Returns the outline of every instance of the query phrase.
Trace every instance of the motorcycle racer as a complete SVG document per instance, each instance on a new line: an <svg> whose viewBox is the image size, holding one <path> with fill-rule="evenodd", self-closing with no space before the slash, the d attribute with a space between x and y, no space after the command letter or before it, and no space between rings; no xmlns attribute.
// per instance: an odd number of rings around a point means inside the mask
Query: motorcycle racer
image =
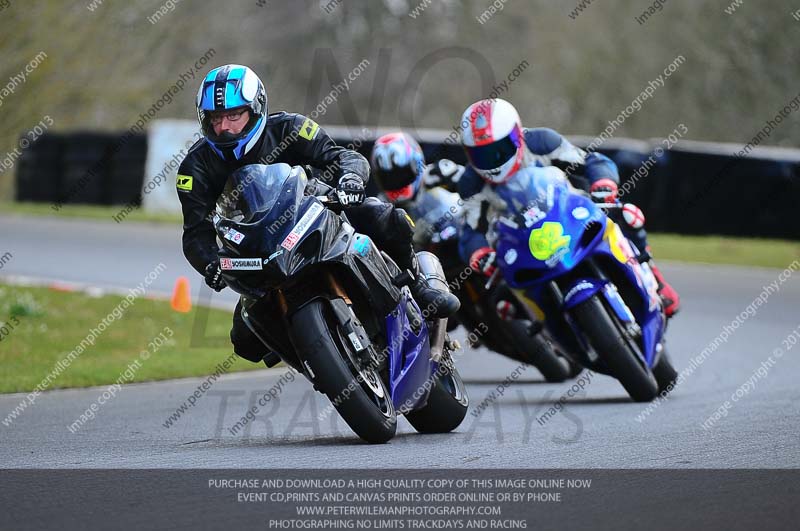
<svg viewBox="0 0 800 531"><path fill-rule="evenodd" d="M179 167L176 185L183 212L183 251L190 264L204 277L207 284L217 292L224 288L215 231L211 219L218 201L227 199L223 195L228 176L237 169L250 164L268 164L282 162L292 165L306 165L323 170L318 179L335 188L341 204L346 207L349 220L356 230L368 236L394 259L401 268L412 272L411 291L421 308L430 308L434 317L445 317L458 310L458 299L450 293L433 289L420 274L412 244L413 226L404 211L373 197L365 197L365 183L370 175L367 160L356 152L336 145L327 133L314 121L300 114L283 112L268 114L267 90L257 75L247 66L228 64L210 70L200 85L196 99L197 114L203 138L194 144ZM243 322L240 301L234 311L231 338L235 354L254 362L260 362L270 351Z"/></svg>
<svg viewBox="0 0 800 531"><path fill-rule="evenodd" d="M373 146L370 159L373 174L388 201L403 208L413 208L418 201L422 190L441 187L453 192L465 170L464 166L459 165L448 159L442 159L430 164L425 163L422 147L409 135L400 131L383 135L376 140Z"/></svg>
<svg viewBox="0 0 800 531"><path fill-rule="evenodd" d="M425 163L422 147L409 135L400 131L383 135L374 142L370 155L371 171L386 200L409 213L414 222L423 226L416 227L414 241L419 245L425 245L435 225L449 220L427 219L431 201L435 199L442 203L453 204L457 209L451 208L453 217L461 216L460 200L456 192L457 184L466 168L447 159L442 159L430 164Z"/></svg>
<svg viewBox="0 0 800 531"><path fill-rule="evenodd" d="M463 113L460 125L462 135L461 140L470 164L458 184L458 190L465 203L466 220L459 247L460 254L472 267L490 275L494 272L495 253L487 238L490 221L507 207L493 189L508 181L519 169L533 165L544 167L563 176L575 187L588 192L596 203L604 203L619 207L608 213L619 212L618 222L625 235L642 253L641 260L648 262L657 280L667 316L672 316L678 311L680 303L679 295L666 281L652 259L644 227L644 216L639 208L629 203L620 204L617 198L619 179L617 167L608 157L598 153L588 153L574 146L554 130L546 128L525 129L514 106L503 99L486 99L472 104ZM569 173L563 174L561 167Z"/></svg>

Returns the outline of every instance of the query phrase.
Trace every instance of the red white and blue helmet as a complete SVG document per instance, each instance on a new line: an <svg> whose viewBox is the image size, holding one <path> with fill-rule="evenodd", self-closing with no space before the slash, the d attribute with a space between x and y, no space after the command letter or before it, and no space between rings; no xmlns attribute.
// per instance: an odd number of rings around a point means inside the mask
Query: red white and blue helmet
<svg viewBox="0 0 800 531"><path fill-rule="evenodd" d="M372 169L371 173L389 201L393 203L401 203L411 201L415 198L420 188L425 168L425 162L423 152L419 144L408 134L399 132L382 135L374 143L370 158Z"/></svg>
<svg viewBox="0 0 800 531"><path fill-rule="evenodd" d="M462 143L470 164L483 179L492 184L500 184L508 181L522 165L525 154L525 145L520 117L513 105L503 99L485 99L470 105L463 114L461 123Z"/></svg>
<svg viewBox="0 0 800 531"><path fill-rule="evenodd" d="M196 105L201 131L214 151L224 160L238 160L251 150L259 139L266 125L267 113L267 95L263 84L257 75L248 67L235 64L229 64L212 69L205 77L198 91ZM225 132L216 136L209 120L209 111L233 110L244 107L248 109L250 116L248 123L240 133L235 135Z"/></svg>

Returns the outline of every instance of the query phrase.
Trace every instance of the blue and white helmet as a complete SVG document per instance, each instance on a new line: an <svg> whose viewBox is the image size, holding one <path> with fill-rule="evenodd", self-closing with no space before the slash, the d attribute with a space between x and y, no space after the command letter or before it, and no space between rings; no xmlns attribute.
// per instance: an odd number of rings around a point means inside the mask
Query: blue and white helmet
<svg viewBox="0 0 800 531"><path fill-rule="evenodd" d="M248 67L235 64L229 64L212 69L205 77L198 91L196 105L201 130L210 145L219 156L226 160L238 160L251 150L259 139L266 125L267 113L267 96L265 88L258 76ZM235 135L225 132L216 136L209 120L209 111L231 110L246 107L250 114L250 120L242 131Z"/></svg>

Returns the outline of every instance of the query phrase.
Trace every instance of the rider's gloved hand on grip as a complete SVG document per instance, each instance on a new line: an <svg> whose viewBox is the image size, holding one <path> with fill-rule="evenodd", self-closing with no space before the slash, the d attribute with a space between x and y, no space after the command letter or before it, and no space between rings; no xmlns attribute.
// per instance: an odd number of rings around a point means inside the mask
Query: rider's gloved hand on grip
<svg viewBox="0 0 800 531"><path fill-rule="evenodd" d="M218 292L227 286L226 282L222 277L222 273L219 260L215 260L206 267L204 275L206 284L212 289Z"/></svg>
<svg viewBox="0 0 800 531"><path fill-rule="evenodd" d="M342 206L353 206L360 205L366 198L365 188L363 180L357 175L353 173L347 173L341 177L336 188L337 192L337 196Z"/></svg>
<svg viewBox="0 0 800 531"><path fill-rule="evenodd" d="M457 164L448 159L442 159L428 166L423 178L424 183L427 187L442 186L454 192L459 181L465 170L464 167Z"/></svg>
<svg viewBox="0 0 800 531"><path fill-rule="evenodd" d="M622 215L625 222L630 228L637 230L643 228L645 221L644 215L640 208L633 204L629 203L624 203L622 210Z"/></svg>
<svg viewBox="0 0 800 531"><path fill-rule="evenodd" d="M492 276L496 269L495 263L496 259L496 252L490 247L481 247L472 253L470 260L470 267L474 270L479 271L488 277Z"/></svg>

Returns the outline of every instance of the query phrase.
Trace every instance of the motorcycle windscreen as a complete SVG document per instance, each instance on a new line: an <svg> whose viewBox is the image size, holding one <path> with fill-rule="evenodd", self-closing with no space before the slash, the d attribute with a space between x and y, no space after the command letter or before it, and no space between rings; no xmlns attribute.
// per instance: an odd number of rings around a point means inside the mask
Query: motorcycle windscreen
<svg viewBox="0 0 800 531"><path fill-rule="evenodd" d="M529 226L544 218L554 205L555 186L564 182L563 174L553 168L545 167L530 166L520 170L505 184L497 187L497 191L509 207L513 216L519 214L524 218L525 224Z"/></svg>
<svg viewBox="0 0 800 531"><path fill-rule="evenodd" d="M431 235L438 235L446 229L451 228L446 234L450 237L457 234L463 215L459 195L438 187L427 191L421 195L420 199L413 211L416 216L417 231L427 233Z"/></svg>
<svg viewBox="0 0 800 531"><path fill-rule="evenodd" d="M291 174L291 167L283 163L269 165L255 164L244 166L231 174L217 203L217 211L224 217L240 223L254 223L265 213L271 210L281 196L281 190Z"/></svg>

